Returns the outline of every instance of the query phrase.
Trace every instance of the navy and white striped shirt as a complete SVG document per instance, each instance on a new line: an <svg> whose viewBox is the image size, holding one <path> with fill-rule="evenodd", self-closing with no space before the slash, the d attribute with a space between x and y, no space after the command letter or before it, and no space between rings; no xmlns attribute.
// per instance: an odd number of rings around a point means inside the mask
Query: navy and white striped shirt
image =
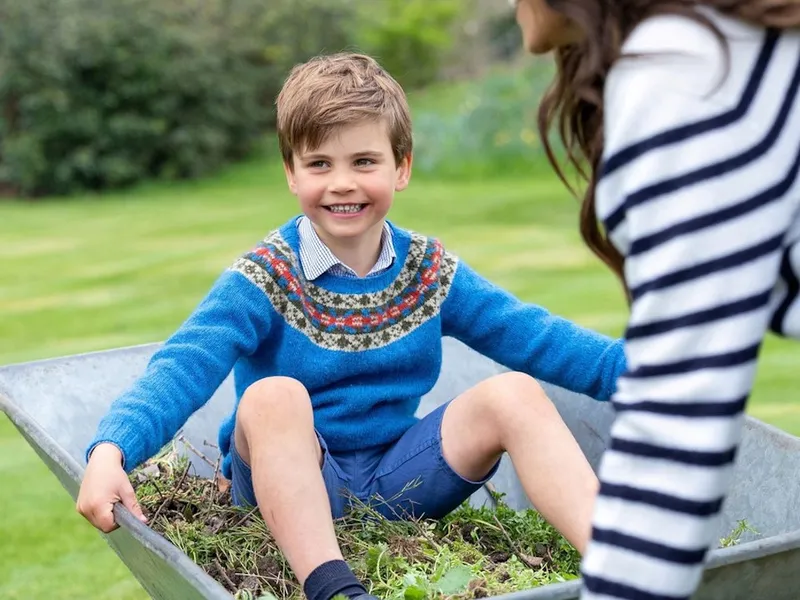
<svg viewBox="0 0 800 600"><path fill-rule="evenodd" d="M299 241L299 251L302 269L307 280L312 281L327 272L342 277L358 277L357 273L338 259L319 237L310 220L305 216L301 216L297 222ZM367 277L381 273L392 266L396 257L392 236L392 231L388 223L384 222L379 256L375 264L367 275Z"/></svg>
<svg viewBox="0 0 800 600"><path fill-rule="evenodd" d="M621 60L608 76L605 94L605 150L596 194L597 212L614 244L626 258L624 274L633 299L625 343L629 370L620 380L613 401L617 411L610 447L603 457L599 473L601 487L593 519L593 537L583 561L584 598L655 600L689 598L698 586L708 549L716 546L721 506L730 486L734 457L742 434L743 412L753 383L759 347L768 331L800 338L800 243L800 175L800 32L772 32L711 13L730 43L730 70L724 79L725 53L710 31L684 17L660 16L641 23L626 42L625 53L659 55Z"/></svg>

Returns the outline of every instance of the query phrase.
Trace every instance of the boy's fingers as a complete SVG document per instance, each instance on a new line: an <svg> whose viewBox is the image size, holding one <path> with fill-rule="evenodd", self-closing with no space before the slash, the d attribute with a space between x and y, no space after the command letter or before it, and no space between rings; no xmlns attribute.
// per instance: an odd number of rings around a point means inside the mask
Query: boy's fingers
<svg viewBox="0 0 800 600"><path fill-rule="evenodd" d="M132 486L128 481L128 484L124 486L120 492L120 497L123 505L131 511L133 515L143 522L148 522L139 504Z"/></svg>
<svg viewBox="0 0 800 600"><path fill-rule="evenodd" d="M113 504L107 504L102 507L95 510L90 516L90 520L93 525L105 533L109 533L118 528L113 515Z"/></svg>

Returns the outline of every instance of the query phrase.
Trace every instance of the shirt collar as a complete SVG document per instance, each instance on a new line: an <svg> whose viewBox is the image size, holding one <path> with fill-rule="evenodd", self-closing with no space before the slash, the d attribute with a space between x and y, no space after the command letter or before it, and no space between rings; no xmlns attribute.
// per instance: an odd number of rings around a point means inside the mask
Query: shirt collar
<svg viewBox="0 0 800 600"><path fill-rule="evenodd" d="M356 273L337 258L319 237L310 220L305 214L298 219L299 251L304 276L307 280L313 281L331 269L345 272L353 277L357 277ZM390 226L384 221L383 231L381 237L381 249L377 261L368 274L368 276L383 270L391 266L396 256L393 244L393 234Z"/></svg>

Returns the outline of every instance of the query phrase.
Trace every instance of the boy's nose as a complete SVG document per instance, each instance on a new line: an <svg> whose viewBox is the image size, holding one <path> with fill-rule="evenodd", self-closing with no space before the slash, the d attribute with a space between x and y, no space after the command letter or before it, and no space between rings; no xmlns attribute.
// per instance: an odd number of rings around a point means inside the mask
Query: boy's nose
<svg viewBox="0 0 800 600"><path fill-rule="evenodd" d="M353 191L356 188L354 179L350 173L344 172L333 172L328 186L330 192L340 194Z"/></svg>

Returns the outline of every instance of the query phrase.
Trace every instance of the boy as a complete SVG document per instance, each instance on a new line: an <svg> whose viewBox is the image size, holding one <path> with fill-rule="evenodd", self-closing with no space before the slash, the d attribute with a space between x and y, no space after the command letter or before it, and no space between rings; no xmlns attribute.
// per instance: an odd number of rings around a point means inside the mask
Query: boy
<svg viewBox="0 0 800 600"><path fill-rule="evenodd" d="M279 140L289 189L297 197L303 214L281 226L223 273L198 308L154 356L142 378L113 405L87 451L88 465L76 507L103 532L114 528L111 506L118 500L144 520L125 474L158 451L234 369L238 403L218 433L225 477L231 478L234 502L257 506L310 600L328 600L339 592L351 598L370 597L344 561L334 536L333 521L347 510L343 487L362 500L391 499L375 505L384 515L441 517L457 507L493 475L503 453L508 451L528 495L543 515L583 552L597 479L565 425L533 376L606 401L625 365L621 344L580 328L517 299L486 281L434 240L400 228L385 220L395 193L408 186L412 159L411 119L402 89L373 59L355 53L319 57L293 69L277 99ZM441 338L450 334L515 371L488 379L417 422L414 416L420 398L435 385L441 364Z"/></svg>

